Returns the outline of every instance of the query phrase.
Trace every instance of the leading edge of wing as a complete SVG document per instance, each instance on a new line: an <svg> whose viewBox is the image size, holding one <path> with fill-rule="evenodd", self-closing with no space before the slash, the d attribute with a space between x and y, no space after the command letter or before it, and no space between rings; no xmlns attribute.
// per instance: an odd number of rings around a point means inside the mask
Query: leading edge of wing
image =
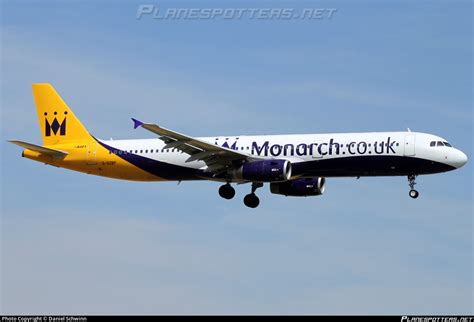
<svg viewBox="0 0 474 322"><path fill-rule="evenodd" d="M260 160L264 158L258 157L214 144L171 130L164 128L152 123L145 123L132 117L134 124L134 128L142 127L147 130L157 135L167 144L164 148L176 148L190 155L189 161L204 160L208 166L212 166L205 160L212 158L214 163L219 163L229 165L233 160L246 162L244 161ZM214 159L219 159L218 161Z"/></svg>

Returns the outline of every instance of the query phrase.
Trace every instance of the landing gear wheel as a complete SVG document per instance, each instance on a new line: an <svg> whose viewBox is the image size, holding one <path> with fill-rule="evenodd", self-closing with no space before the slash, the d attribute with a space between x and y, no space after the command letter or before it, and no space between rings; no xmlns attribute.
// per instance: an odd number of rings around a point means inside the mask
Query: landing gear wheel
<svg viewBox="0 0 474 322"><path fill-rule="evenodd" d="M411 174L412 175L408 175L408 180L410 189L409 194L410 197L414 199L416 199L419 195L418 191L414 189L414 187L416 184L416 179L417 175Z"/></svg>
<svg viewBox="0 0 474 322"><path fill-rule="evenodd" d="M420 193L416 190L412 189L409 192L409 196L414 199L418 198L419 194Z"/></svg>
<svg viewBox="0 0 474 322"><path fill-rule="evenodd" d="M259 203L260 202L258 197L253 193L250 193L244 197L244 203L247 207L254 208L258 207Z"/></svg>
<svg viewBox="0 0 474 322"><path fill-rule="evenodd" d="M224 185L222 185L219 189L219 195L223 198L228 200L232 199L235 195L235 189L228 183Z"/></svg>

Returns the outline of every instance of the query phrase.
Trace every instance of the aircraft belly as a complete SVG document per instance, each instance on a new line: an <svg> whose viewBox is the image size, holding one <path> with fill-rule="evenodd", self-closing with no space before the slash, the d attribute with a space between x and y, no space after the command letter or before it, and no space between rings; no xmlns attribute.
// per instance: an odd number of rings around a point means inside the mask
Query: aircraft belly
<svg viewBox="0 0 474 322"><path fill-rule="evenodd" d="M324 159L295 163L292 166L293 175L306 176L341 177L348 176L396 176L412 174L426 174L442 172L453 170L454 168L446 164L424 159L414 157L398 156L355 156L351 157Z"/></svg>

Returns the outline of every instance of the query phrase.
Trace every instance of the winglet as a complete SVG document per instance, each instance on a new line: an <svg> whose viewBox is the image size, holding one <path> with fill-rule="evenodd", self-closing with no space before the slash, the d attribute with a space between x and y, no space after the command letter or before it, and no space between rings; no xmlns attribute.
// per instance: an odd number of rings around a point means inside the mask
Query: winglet
<svg viewBox="0 0 474 322"><path fill-rule="evenodd" d="M143 122L140 121L134 118L131 118L134 123L134 129L135 129L143 125Z"/></svg>

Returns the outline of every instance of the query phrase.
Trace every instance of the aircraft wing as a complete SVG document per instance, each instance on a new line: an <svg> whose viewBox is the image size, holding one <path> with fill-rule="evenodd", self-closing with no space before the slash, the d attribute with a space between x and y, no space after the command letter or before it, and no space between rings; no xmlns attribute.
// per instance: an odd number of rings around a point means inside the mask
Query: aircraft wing
<svg viewBox="0 0 474 322"><path fill-rule="evenodd" d="M247 161L261 160L262 158L246 153L231 149L207 142L170 130L151 123L144 123L133 118L134 128L142 127L158 135L160 139L167 144L163 147L166 149L175 148L189 155L189 157L186 162L196 161L200 160L206 163L207 167L206 171L211 172L216 176Z"/></svg>

